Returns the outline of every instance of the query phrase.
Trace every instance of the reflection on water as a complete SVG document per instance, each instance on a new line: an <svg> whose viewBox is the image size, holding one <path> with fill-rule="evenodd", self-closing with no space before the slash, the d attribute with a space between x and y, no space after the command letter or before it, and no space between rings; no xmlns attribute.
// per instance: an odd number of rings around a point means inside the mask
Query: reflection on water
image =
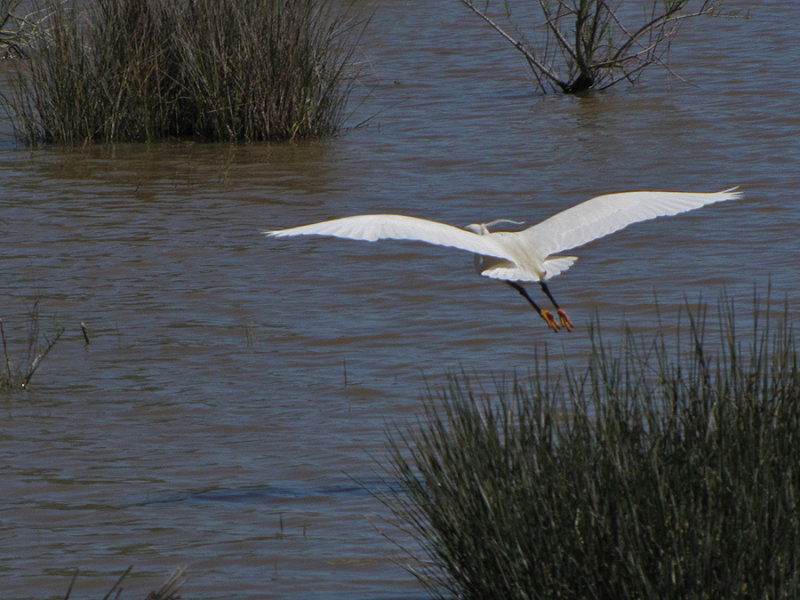
<svg viewBox="0 0 800 600"><path fill-rule="evenodd" d="M43 316L54 315L67 332L35 377L31 391L2 399L0 538L4 548L0 574L4 597L61 597L74 568L85 570L76 593L104 593L127 564L135 565L130 587L152 584L177 565L188 564L187 598L411 598L424 596L414 579L391 561L401 554L382 534L403 538L385 522L386 510L354 480L375 491L387 424L416 420L426 387L439 385L446 370L462 368L479 375L528 373L545 348L554 364L580 365L588 349L587 323L596 316L612 340L625 321L644 337L686 300L713 299L724 289L746 310L755 285L787 300L790 318L796 319L800 212L794 190L799 156L796 71L781 51L795 42L780 24L800 18L796 3L775 1L752 17L687 28L673 50L674 66L692 86L650 72L640 86L580 98L538 97L519 57L455 2L432 11L424 2L379 3L363 51L372 68L354 122L370 117L367 125L326 142L236 147L183 143L75 151L19 149L7 137L0 150L4 187L0 201L0 310L13 352L24 348L26 309L38 295ZM577 251L580 261L550 285L579 327L571 335L552 334L512 289L478 278L464 253L400 242L375 245L323 239L267 240L258 231L362 212L400 212L462 225L502 217L533 222L599 193L632 189L716 190L741 184L747 199L640 225ZM88 324L92 344L85 348L79 322Z"/></svg>

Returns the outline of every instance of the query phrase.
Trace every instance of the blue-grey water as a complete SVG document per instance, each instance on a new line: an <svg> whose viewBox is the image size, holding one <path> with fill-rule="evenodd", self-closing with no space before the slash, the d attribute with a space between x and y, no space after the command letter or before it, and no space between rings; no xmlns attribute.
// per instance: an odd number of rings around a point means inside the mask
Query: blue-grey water
<svg viewBox="0 0 800 600"><path fill-rule="evenodd" d="M51 334L56 320L66 331L25 390L0 396L0 597L5 598L63 598L74 569L80 569L74 597L102 596L128 565L135 567L125 589L151 589L175 567L186 565L185 598L402 599L425 597L422 588L399 564L405 557L389 538L405 541L374 496L385 457L385 427L416 421L427 386L436 390L449 370L462 368L481 377L527 373L545 348L553 362L581 365L589 347L588 324L594 317L612 337L626 325L646 337L660 318L670 321L683 301L715 300L724 291L734 300L745 324L754 289L770 292L795 325L800 314L800 204L797 193L800 158L800 79L796 33L800 5L792 0L727 3L750 17L687 22L670 51L671 66L685 81L654 68L635 87L621 86L582 98L540 94L520 56L457 1L439 2L378 0L359 54L363 72L345 132L326 142L236 146L179 142L77 150L27 149L15 142L7 120L0 126L0 308L12 361L24 362L29 308L38 297L42 333ZM578 327L570 334L553 334L512 289L476 276L468 254L406 242L371 244L316 238L279 241L264 238L258 231L364 212L399 212L461 225L503 217L534 222L597 194L634 189L715 191L739 184L747 198L676 217L640 224L574 252L581 259L550 286ZM79 323L85 323L91 343L86 346Z"/></svg>

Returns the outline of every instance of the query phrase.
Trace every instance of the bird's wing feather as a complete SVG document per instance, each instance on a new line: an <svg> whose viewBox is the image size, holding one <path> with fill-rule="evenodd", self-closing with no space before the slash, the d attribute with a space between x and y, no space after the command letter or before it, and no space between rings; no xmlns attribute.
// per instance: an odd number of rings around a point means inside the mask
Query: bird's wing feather
<svg viewBox="0 0 800 600"><path fill-rule="evenodd" d="M556 256L546 259L544 262L545 272L544 279L547 280L569 269L577 259L577 257L571 256Z"/></svg>
<svg viewBox="0 0 800 600"><path fill-rule="evenodd" d="M573 256L555 256L543 261L544 273L536 271L506 260L495 261L490 259L482 261L478 264L478 270L482 276L495 279L522 282L535 282L549 279L567 270L578 258Z"/></svg>
<svg viewBox="0 0 800 600"><path fill-rule="evenodd" d="M699 208L707 204L740 198L743 194L732 189L711 193L694 193L647 191L617 193L598 196L559 213L525 230L521 234L529 243L534 244L546 256L583 245L590 241L612 233L634 223L662 216L668 216Z"/></svg>
<svg viewBox="0 0 800 600"><path fill-rule="evenodd" d="M484 236L446 224L409 216L386 214L371 214L346 217L288 229L265 231L268 236L279 237L302 235L323 235L357 240L372 241L387 239L422 241L431 244L462 249L473 253L504 258L508 258L508 253L490 236Z"/></svg>

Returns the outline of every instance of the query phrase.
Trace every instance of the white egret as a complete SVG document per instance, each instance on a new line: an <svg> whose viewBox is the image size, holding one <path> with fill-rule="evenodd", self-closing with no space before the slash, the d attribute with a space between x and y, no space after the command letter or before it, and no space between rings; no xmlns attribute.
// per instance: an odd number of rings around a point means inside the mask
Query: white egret
<svg viewBox="0 0 800 600"><path fill-rule="evenodd" d="M571 332L573 325L566 313L555 300L545 281L565 271L578 259L574 256L558 256L560 252L581 246L593 240L612 233L634 223L662 216L669 216L696 209L708 204L740 198L742 194L735 187L715 193L700 193L653 191L636 191L601 195L565 210L531 227L518 232L500 231L489 232L489 228L509 220L502 219L486 223L469 225L464 229L424 219L394 214L369 214L346 217L287 229L264 231L270 237L284 237L302 235L320 235L368 241L387 239L414 240L436 245L456 248L474 253L476 269L483 276L504 281L519 292L533 307L552 330L557 331L562 326ZM524 282L538 282L558 313L560 326L550 311L540 308L523 286Z"/></svg>

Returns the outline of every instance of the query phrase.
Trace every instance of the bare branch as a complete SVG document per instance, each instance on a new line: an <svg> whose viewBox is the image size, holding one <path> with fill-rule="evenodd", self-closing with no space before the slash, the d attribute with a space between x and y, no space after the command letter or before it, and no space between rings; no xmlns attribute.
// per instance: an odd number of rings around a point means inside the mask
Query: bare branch
<svg viewBox="0 0 800 600"><path fill-rule="evenodd" d="M64 328L60 326L57 330L53 338L49 339L45 335L45 340L46 344L44 350L35 356L31 362L21 384L22 389L26 387L35 373L42 361L50 352L64 332Z"/></svg>
<svg viewBox="0 0 800 600"><path fill-rule="evenodd" d="M552 18L549 9L545 0L539 0L539 3L545 16L546 23L556 39L561 48L576 62L579 62L579 58L576 51L569 42L557 26L556 21L560 20L564 15L558 14L555 19ZM575 30L579 29L577 26Z"/></svg>
<svg viewBox="0 0 800 600"><path fill-rule="evenodd" d="M538 61L535 55L527 50L524 44L512 36L485 12L478 9L471 0L461 0L461 2L493 28L497 32L521 53L534 71L545 76L545 78L558 85L561 86L565 83L560 80L554 72L553 72L542 63Z"/></svg>
<svg viewBox="0 0 800 600"><path fill-rule="evenodd" d="M708 3L704 2L703 8L698 12L680 15L675 14L679 9L672 9L652 19L640 27L637 31L632 34L628 34L629 38L618 50L615 56L619 56L627 52L630 47L646 34L652 32L658 27L663 27L669 22L677 22L677 21L711 14L711 8L706 8ZM681 2L682 7L686 2ZM665 40L665 37L660 38Z"/></svg>
<svg viewBox="0 0 800 600"><path fill-rule="evenodd" d="M482 9L475 6L474 0L460 1L488 24L524 56L541 89L546 93L548 84L567 93L578 92L589 88L604 89L623 80L633 83L646 66L657 64L672 73L665 61L672 41L682 22L687 19L715 14L721 0L652 0L644 22L629 28L620 17L621 0L610 3L605 0L537 0L542 15L545 34L543 47L528 45L524 35L513 35L488 14L489 0ZM511 9L509 0L505 0L506 16L510 19ZM694 10L684 12L690 4L694 4Z"/></svg>

